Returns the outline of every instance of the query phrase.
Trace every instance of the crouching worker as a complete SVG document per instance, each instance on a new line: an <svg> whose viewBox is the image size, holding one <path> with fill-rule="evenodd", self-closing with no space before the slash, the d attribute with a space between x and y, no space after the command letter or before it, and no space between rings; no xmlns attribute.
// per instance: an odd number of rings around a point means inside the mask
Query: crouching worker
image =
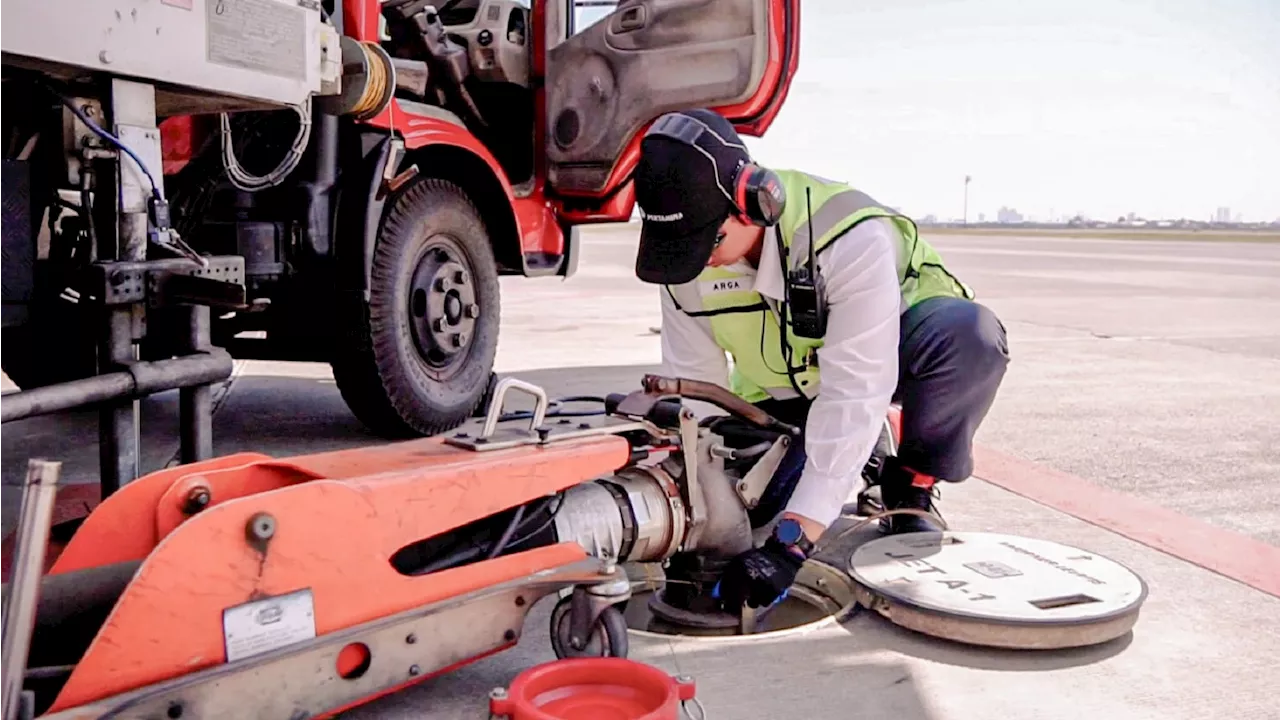
<svg viewBox="0 0 1280 720"><path fill-rule="evenodd" d="M879 483L885 509L912 508L932 512L936 482L961 482L973 473L972 438L992 404L1009 362L1005 330L991 310L973 301L973 291L951 274L909 219L847 185L791 170L769 170L754 164L730 122L710 110L697 110L661 116L643 139L634 182L643 225L635 274L644 282L661 285L663 374L715 383L803 431L803 442L795 442L751 517L755 528L779 519L767 542L731 560L718 589L726 611L737 614L744 602L754 607L770 606L786 592L813 546L848 501L879 437L891 400L903 405L902 439L897 455L884 466ZM935 531L939 526L917 515L901 514L881 519L883 532Z"/></svg>

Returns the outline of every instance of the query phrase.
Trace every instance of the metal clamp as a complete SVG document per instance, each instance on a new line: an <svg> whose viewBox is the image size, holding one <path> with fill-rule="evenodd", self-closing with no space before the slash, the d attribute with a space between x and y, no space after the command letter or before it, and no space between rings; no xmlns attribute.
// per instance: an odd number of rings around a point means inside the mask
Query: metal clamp
<svg viewBox="0 0 1280 720"><path fill-rule="evenodd" d="M708 514L706 500L698 476L698 451L699 429L696 415L689 408L682 408L680 412L680 440L684 466L684 471L682 487L687 495L685 499L690 511L690 518L683 545L688 548L696 547L706 523Z"/></svg>
<svg viewBox="0 0 1280 720"><path fill-rule="evenodd" d="M496 385L490 405L487 411L483 428L479 437L487 439L492 436L496 429L501 416L505 396L508 390L515 389L522 391L534 397L536 402L528 431L533 432L543 424L549 404L548 396L543 388L515 378L507 378L502 380Z"/></svg>
<svg viewBox="0 0 1280 720"><path fill-rule="evenodd" d="M772 479L775 472L780 465L790 446L790 438L784 435L778 437L773 444L756 462L752 467L734 486L734 490L747 509L755 509Z"/></svg>

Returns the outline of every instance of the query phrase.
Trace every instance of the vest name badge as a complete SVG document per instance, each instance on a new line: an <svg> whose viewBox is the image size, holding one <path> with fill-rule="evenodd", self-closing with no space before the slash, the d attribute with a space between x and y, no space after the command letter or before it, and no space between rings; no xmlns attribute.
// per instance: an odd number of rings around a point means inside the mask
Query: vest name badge
<svg viewBox="0 0 1280 720"><path fill-rule="evenodd" d="M742 278L730 278L726 279L721 279L704 281L700 281L699 288L701 294L706 295L730 292L738 292L748 290L746 284Z"/></svg>

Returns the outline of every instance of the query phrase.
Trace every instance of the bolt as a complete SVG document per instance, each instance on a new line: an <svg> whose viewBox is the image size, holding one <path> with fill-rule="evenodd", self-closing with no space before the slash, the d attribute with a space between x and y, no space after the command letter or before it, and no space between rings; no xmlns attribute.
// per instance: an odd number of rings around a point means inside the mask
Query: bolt
<svg viewBox="0 0 1280 720"><path fill-rule="evenodd" d="M477 319L481 311L477 303L471 303L466 306L464 310L464 314L468 319Z"/></svg>
<svg viewBox="0 0 1280 720"><path fill-rule="evenodd" d="M421 673L421 669L419 665L414 664L409 667L409 676L416 676Z"/></svg>
<svg viewBox="0 0 1280 720"><path fill-rule="evenodd" d="M413 644L417 642L416 634L410 633L405 639L406 644Z"/></svg>
<svg viewBox="0 0 1280 720"><path fill-rule="evenodd" d="M246 530L250 541L265 542L273 537L276 527L276 522L273 516L263 511L252 516L247 525Z"/></svg>
<svg viewBox="0 0 1280 720"><path fill-rule="evenodd" d="M460 348L467 342L467 335L464 333L456 333L452 335L451 342L455 348Z"/></svg>
<svg viewBox="0 0 1280 720"><path fill-rule="evenodd" d="M548 439L551 432L551 428L546 426L541 426L535 429L539 439L539 442L545 443Z"/></svg>
<svg viewBox="0 0 1280 720"><path fill-rule="evenodd" d="M526 599L522 596L517 596L515 599L515 605L518 607L523 607L526 603Z"/></svg>
<svg viewBox="0 0 1280 720"><path fill-rule="evenodd" d="M469 280L469 276L465 270L459 270L455 272L453 279L456 283L461 285L466 284Z"/></svg>
<svg viewBox="0 0 1280 720"><path fill-rule="evenodd" d="M508 696L507 689L498 687L500 688L494 688L490 693L490 698L495 699L506 699Z"/></svg>
<svg viewBox="0 0 1280 720"><path fill-rule="evenodd" d="M184 708L181 702L175 702L170 704L167 710L167 717L176 720L184 715Z"/></svg>
<svg viewBox="0 0 1280 720"><path fill-rule="evenodd" d="M112 61L112 57L110 53L106 50L102 50L99 54L99 59L101 63L106 64L110 64Z"/></svg>
<svg viewBox="0 0 1280 720"><path fill-rule="evenodd" d="M557 424L562 425L566 425L571 424L571 420L564 418L565 419L560 419L557 423Z"/></svg>
<svg viewBox="0 0 1280 720"><path fill-rule="evenodd" d="M687 684L693 682L693 677L689 675L677 675L674 679L679 683L683 684Z"/></svg>
<svg viewBox="0 0 1280 720"><path fill-rule="evenodd" d="M738 483L737 487L738 491L745 493L749 488L748 484L744 481Z"/></svg>
<svg viewBox="0 0 1280 720"><path fill-rule="evenodd" d="M80 107L85 115L91 118L96 115L96 108L92 105L86 104Z"/></svg>
<svg viewBox="0 0 1280 720"><path fill-rule="evenodd" d="M446 328L446 321L442 318L438 318L432 322L432 329L437 333L443 333Z"/></svg>
<svg viewBox="0 0 1280 720"><path fill-rule="evenodd" d="M516 632L511 629L507 629L504 633L503 637L505 641L510 642L515 640L516 636Z"/></svg>
<svg viewBox="0 0 1280 720"><path fill-rule="evenodd" d="M192 515L202 510L209 505L211 498L211 494L209 488L202 486L196 486L189 491L185 499L182 510L185 514Z"/></svg>
<svg viewBox="0 0 1280 720"><path fill-rule="evenodd" d="M579 429L584 429L582 430L590 429L592 425L588 422L581 422L578 426Z"/></svg>
<svg viewBox="0 0 1280 720"><path fill-rule="evenodd" d="M437 291L446 292L452 288L452 283L448 277L441 277L436 280L435 287Z"/></svg>
<svg viewBox="0 0 1280 720"><path fill-rule="evenodd" d="M454 436L458 439L464 439L469 437L469 434L465 432L459 432Z"/></svg>

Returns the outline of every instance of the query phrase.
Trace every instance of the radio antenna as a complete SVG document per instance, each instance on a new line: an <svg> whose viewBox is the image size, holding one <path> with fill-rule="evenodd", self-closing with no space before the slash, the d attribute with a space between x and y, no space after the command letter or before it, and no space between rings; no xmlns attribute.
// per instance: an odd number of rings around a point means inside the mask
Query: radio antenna
<svg viewBox="0 0 1280 720"><path fill-rule="evenodd" d="M806 208L809 240L808 249L808 259L810 272L816 274L817 272L815 247L817 238L813 236L813 221L811 205L811 188L806 185Z"/></svg>

